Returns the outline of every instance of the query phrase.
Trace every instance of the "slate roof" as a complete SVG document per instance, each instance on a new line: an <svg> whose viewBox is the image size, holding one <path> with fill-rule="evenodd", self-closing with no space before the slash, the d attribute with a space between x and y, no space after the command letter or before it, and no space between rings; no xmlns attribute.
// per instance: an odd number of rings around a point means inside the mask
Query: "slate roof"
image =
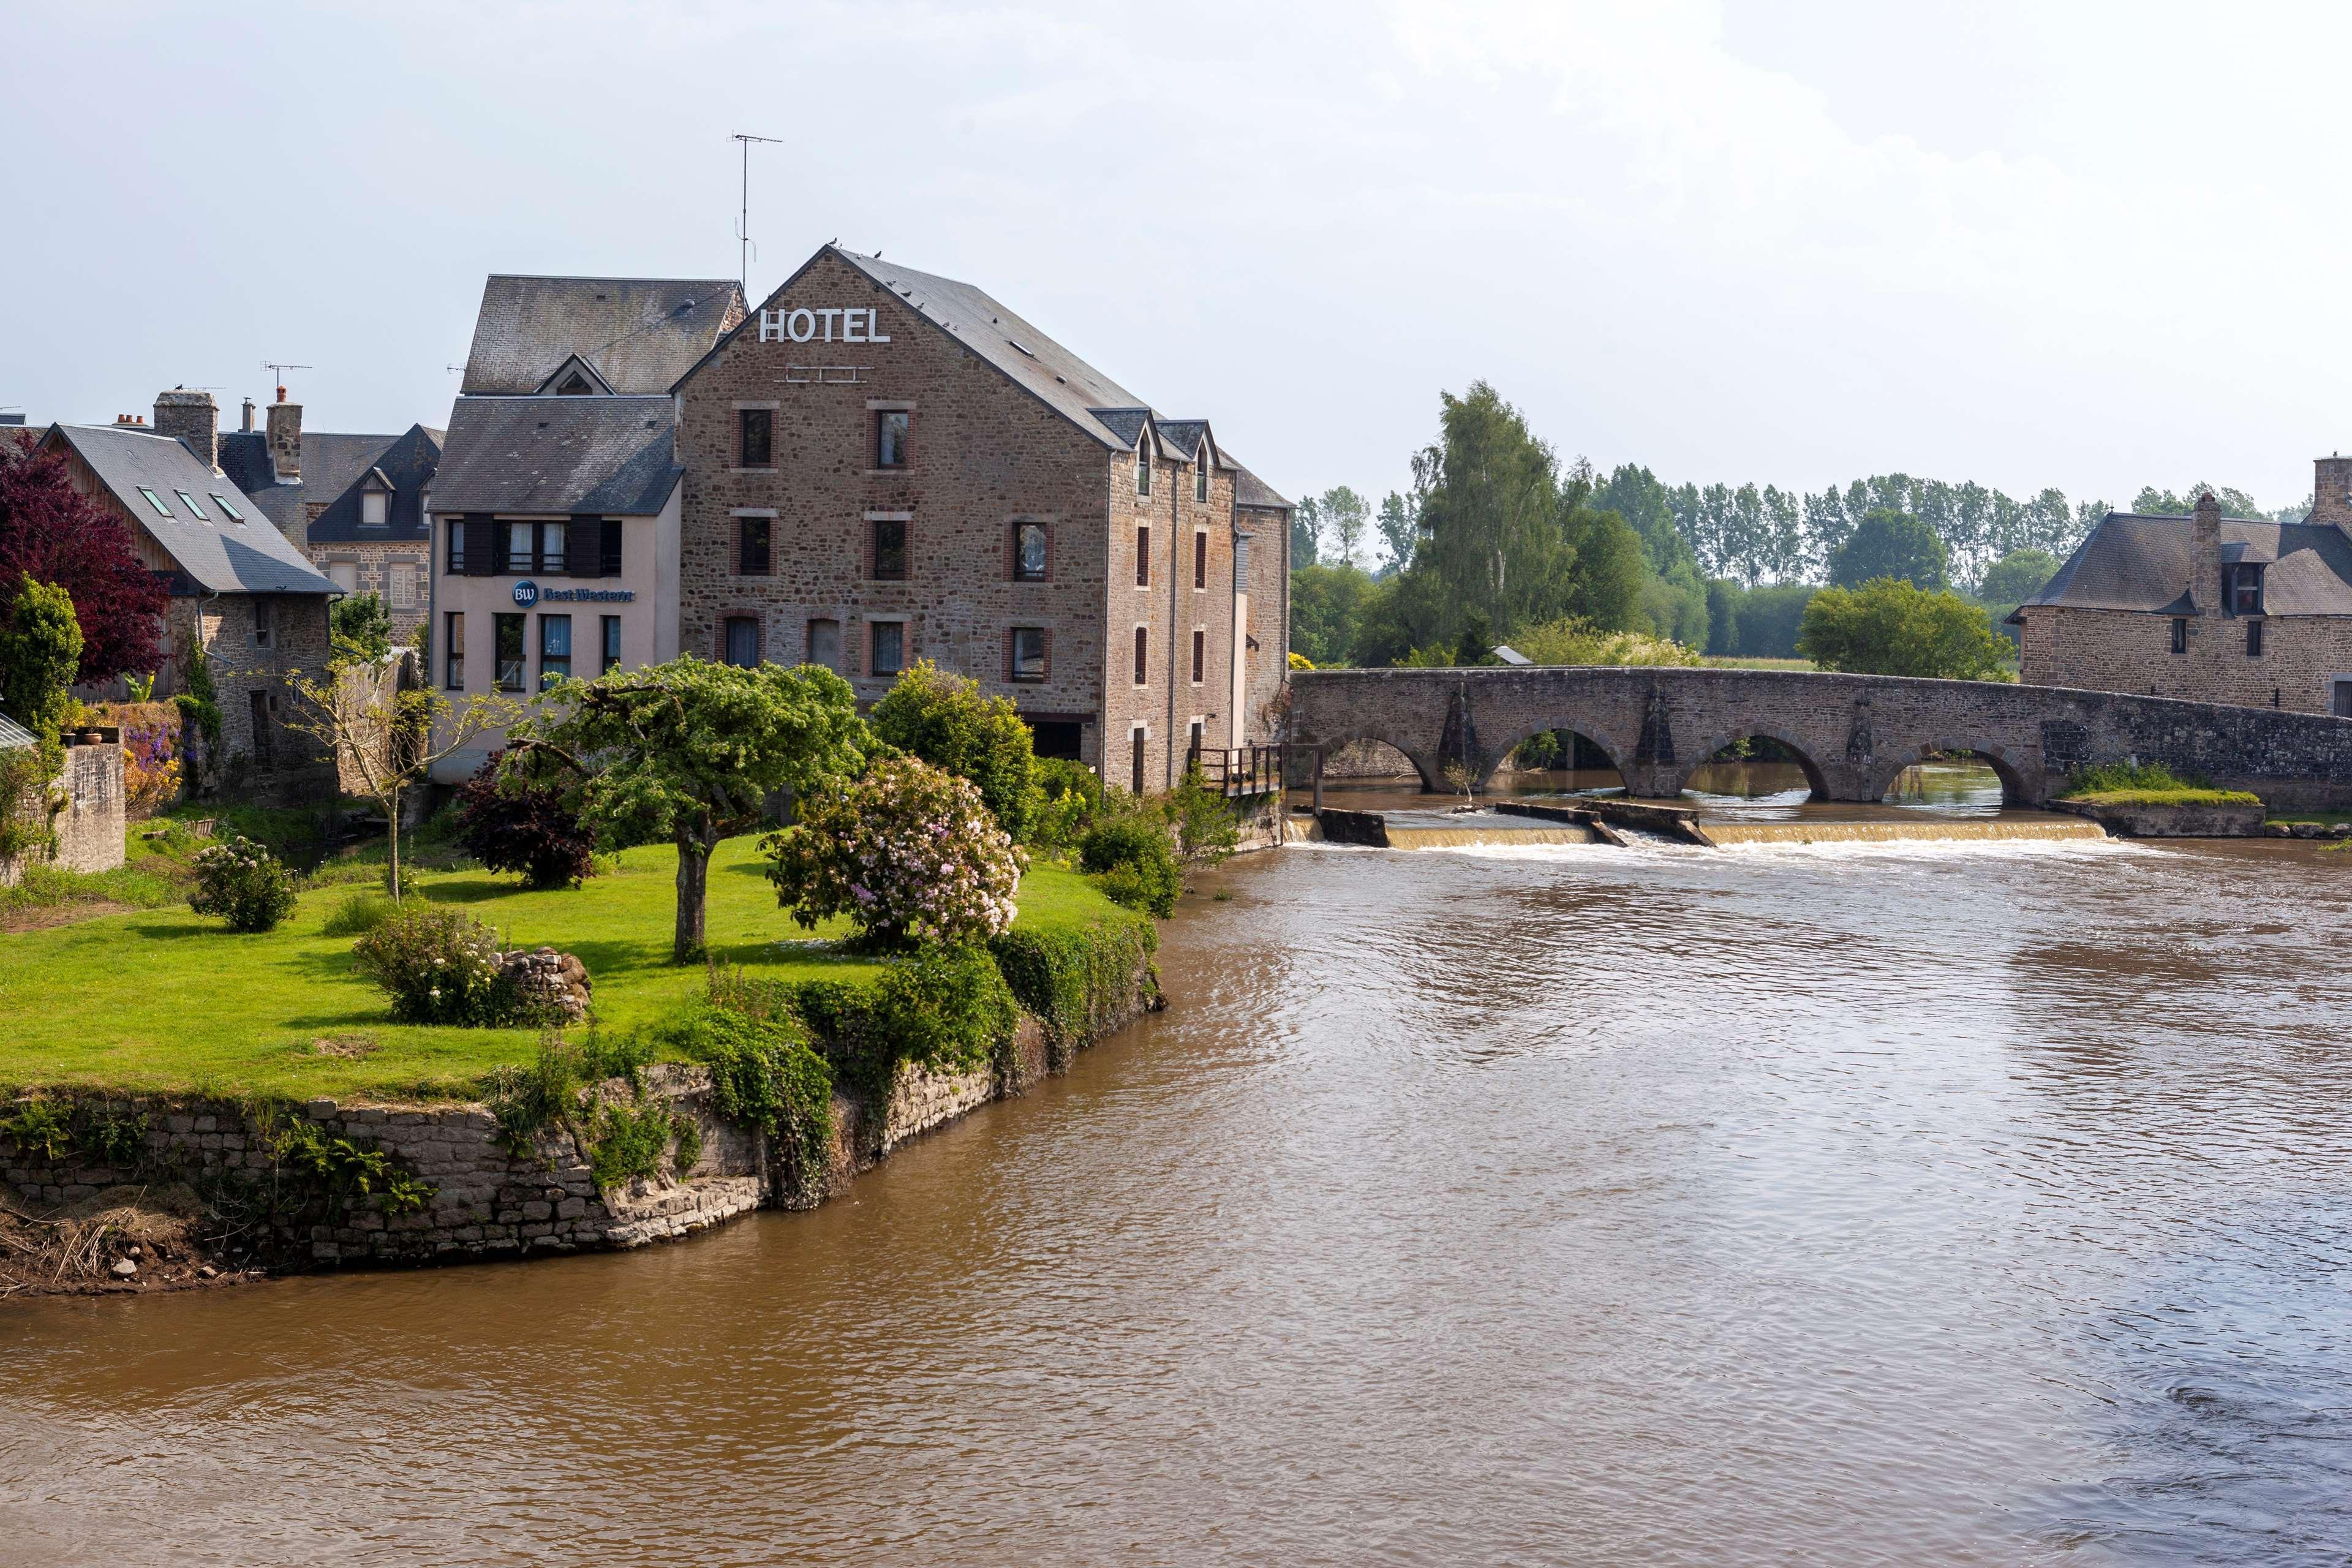
<svg viewBox="0 0 2352 1568"><path fill-rule="evenodd" d="M316 570L235 481L203 463L184 442L146 427L69 426L55 426L56 437L72 448L173 560L187 586L221 593L339 594L341 590ZM205 521L190 517L174 491L188 490L206 514ZM223 494L247 519L243 523L229 521L211 497ZM139 492L141 486L153 489L170 510L171 516L158 515Z"/></svg>
<svg viewBox="0 0 2352 1568"><path fill-rule="evenodd" d="M428 539L421 502L439 462L445 432L418 424L397 435L304 432L299 482L278 484L264 432L228 432L219 437L220 466L289 537L303 537L305 505L323 501L327 509L310 523L307 537L312 543L360 541L417 542ZM358 486L371 469L381 468L394 488L386 528L362 529Z"/></svg>
<svg viewBox="0 0 2352 1568"><path fill-rule="evenodd" d="M491 274L487 280L460 393L465 395L518 395L536 393L560 365L577 353L620 395L666 393L716 343L742 310L742 293L737 280L562 278Z"/></svg>
<svg viewBox="0 0 2352 1568"><path fill-rule="evenodd" d="M666 396L514 396L461 397L457 402L432 493L436 513L484 512L567 514L651 515L661 510L682 473L674 452L674 404Z"/></svg>
<svg viewBox="0 0 2352 1568"><path fill-rule="evenodd" d="M1295 510L1294 504L1281 496L1251 471L1234 463L1236 475L1235 492L1236 505L1245 509Z"/></svg>
<svg viewBox="0 0 2352 1568"><path fill-rule="evenodd" d="M2221 584L2207 581L2195 558L2193 517L2108 513L2046 584L2020 608L2050 605L2185 616L2220 608ZM2262 520L2225 518L2219 522L2222 559L2264 563L2263 607L2269 616L2352 616L2352 537L2336 524L2281 523Z"/></svg>

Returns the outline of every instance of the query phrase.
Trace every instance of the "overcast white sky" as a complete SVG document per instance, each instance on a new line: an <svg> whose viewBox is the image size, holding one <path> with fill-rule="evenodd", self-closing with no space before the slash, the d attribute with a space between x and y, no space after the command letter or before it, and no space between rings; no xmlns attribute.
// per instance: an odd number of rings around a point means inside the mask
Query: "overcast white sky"
<svg viewBox="0 0 2352 1568"><path fill-rule="evenodd" d="M487 271L725 277L735 271L736 130L783 138L753 154L754 296L829 238L979 283L1170 415L1210 416L1225 444L1285 492L1398 487L1445 390L1490 378L1564 454L1649 464L1664 479L1812 487L1885 469L2125 502L2141 484L2234 483L2275 507L2308 492L2311 457L2352 442L2342 384L2352 226L2344 96L2352 8L2283 5L1790 3L1198 5L444 5L298 9L240 2L12 8L0 65L0 163L9 213L0 260L0 403L42 419L106 420L180 383L267 399L266 358L308 363L289 379L314 430L445 423Z"/></svg>

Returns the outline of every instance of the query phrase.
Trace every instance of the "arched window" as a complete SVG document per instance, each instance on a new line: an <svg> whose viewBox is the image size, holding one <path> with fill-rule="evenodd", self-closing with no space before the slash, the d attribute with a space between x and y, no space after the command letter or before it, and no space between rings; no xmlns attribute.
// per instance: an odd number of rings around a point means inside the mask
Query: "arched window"
<svg viewBox="0 0 2352 1568"><path fill-rule="evenodd" d="M1203 440L1197 459L1194 488L1196 501L1205 503L1209 500L1213 454L1210 445Z"/></svg>
<svg viewBox="0 0 2352 1568"><path fill-rule="evenodd" d="M1139 437L1136 458L1136 494L1139 497L1149 497L1150 493L1151 467L1150 433L1148 428Z"/></svg>

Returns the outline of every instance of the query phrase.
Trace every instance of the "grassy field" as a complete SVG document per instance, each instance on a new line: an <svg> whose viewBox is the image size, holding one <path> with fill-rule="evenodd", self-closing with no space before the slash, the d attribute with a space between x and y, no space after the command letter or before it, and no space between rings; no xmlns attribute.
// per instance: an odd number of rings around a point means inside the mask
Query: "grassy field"
<svg viewBox="0 0 2352 1568"><path fill-rule="evenodd" d="M236 936L179 904L0 935L0 1085L207 1090L292 1095L468 1097L470 1082L491 1066L530 1058L536 1032L402 1026L390 1022L383 993L350 972L351 937L327 937L320 929L350 887L329 887L304 893L294 915L274 933ZM625 851L615 868L575 890L536 892L475 868L425 874L422 897L467 908L519 946L551 945L578 953L593 976L599 1025L619 1030L653 1022L702 993L705 970L670 966L676 850L658 845ZM876 964L835 955L824 942L846 926L803 932L779 909L751 835L723 843L711 865L706 931L713 957L779 979L876 973ZM1022 886L1020 924L1053 926L1124 915L1079 874L1041 864Z"/></svg>

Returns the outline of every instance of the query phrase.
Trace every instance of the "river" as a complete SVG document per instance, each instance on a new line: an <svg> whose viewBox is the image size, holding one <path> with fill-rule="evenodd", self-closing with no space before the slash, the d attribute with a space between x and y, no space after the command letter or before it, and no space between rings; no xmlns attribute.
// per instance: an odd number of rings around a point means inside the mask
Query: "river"
<svg viewBox="0 0 2352 1568"><path fill-rule="evenodd" d="M1990 843L1700 848L1489 846L1454 853L1306 847L1228 864L1170 925L1160 964L1175 1005L1082 1056L1072 1073L913 1145L817 1214L763 1215L689 1244L536 1264L305 1279L194 1296L0 1303L0 1563L203 1563L881 1561L928 1563L2341 1563L2352 1550L2352 1077L2339 956L2352 927L2352 858L2297 844Z"/></svg>

